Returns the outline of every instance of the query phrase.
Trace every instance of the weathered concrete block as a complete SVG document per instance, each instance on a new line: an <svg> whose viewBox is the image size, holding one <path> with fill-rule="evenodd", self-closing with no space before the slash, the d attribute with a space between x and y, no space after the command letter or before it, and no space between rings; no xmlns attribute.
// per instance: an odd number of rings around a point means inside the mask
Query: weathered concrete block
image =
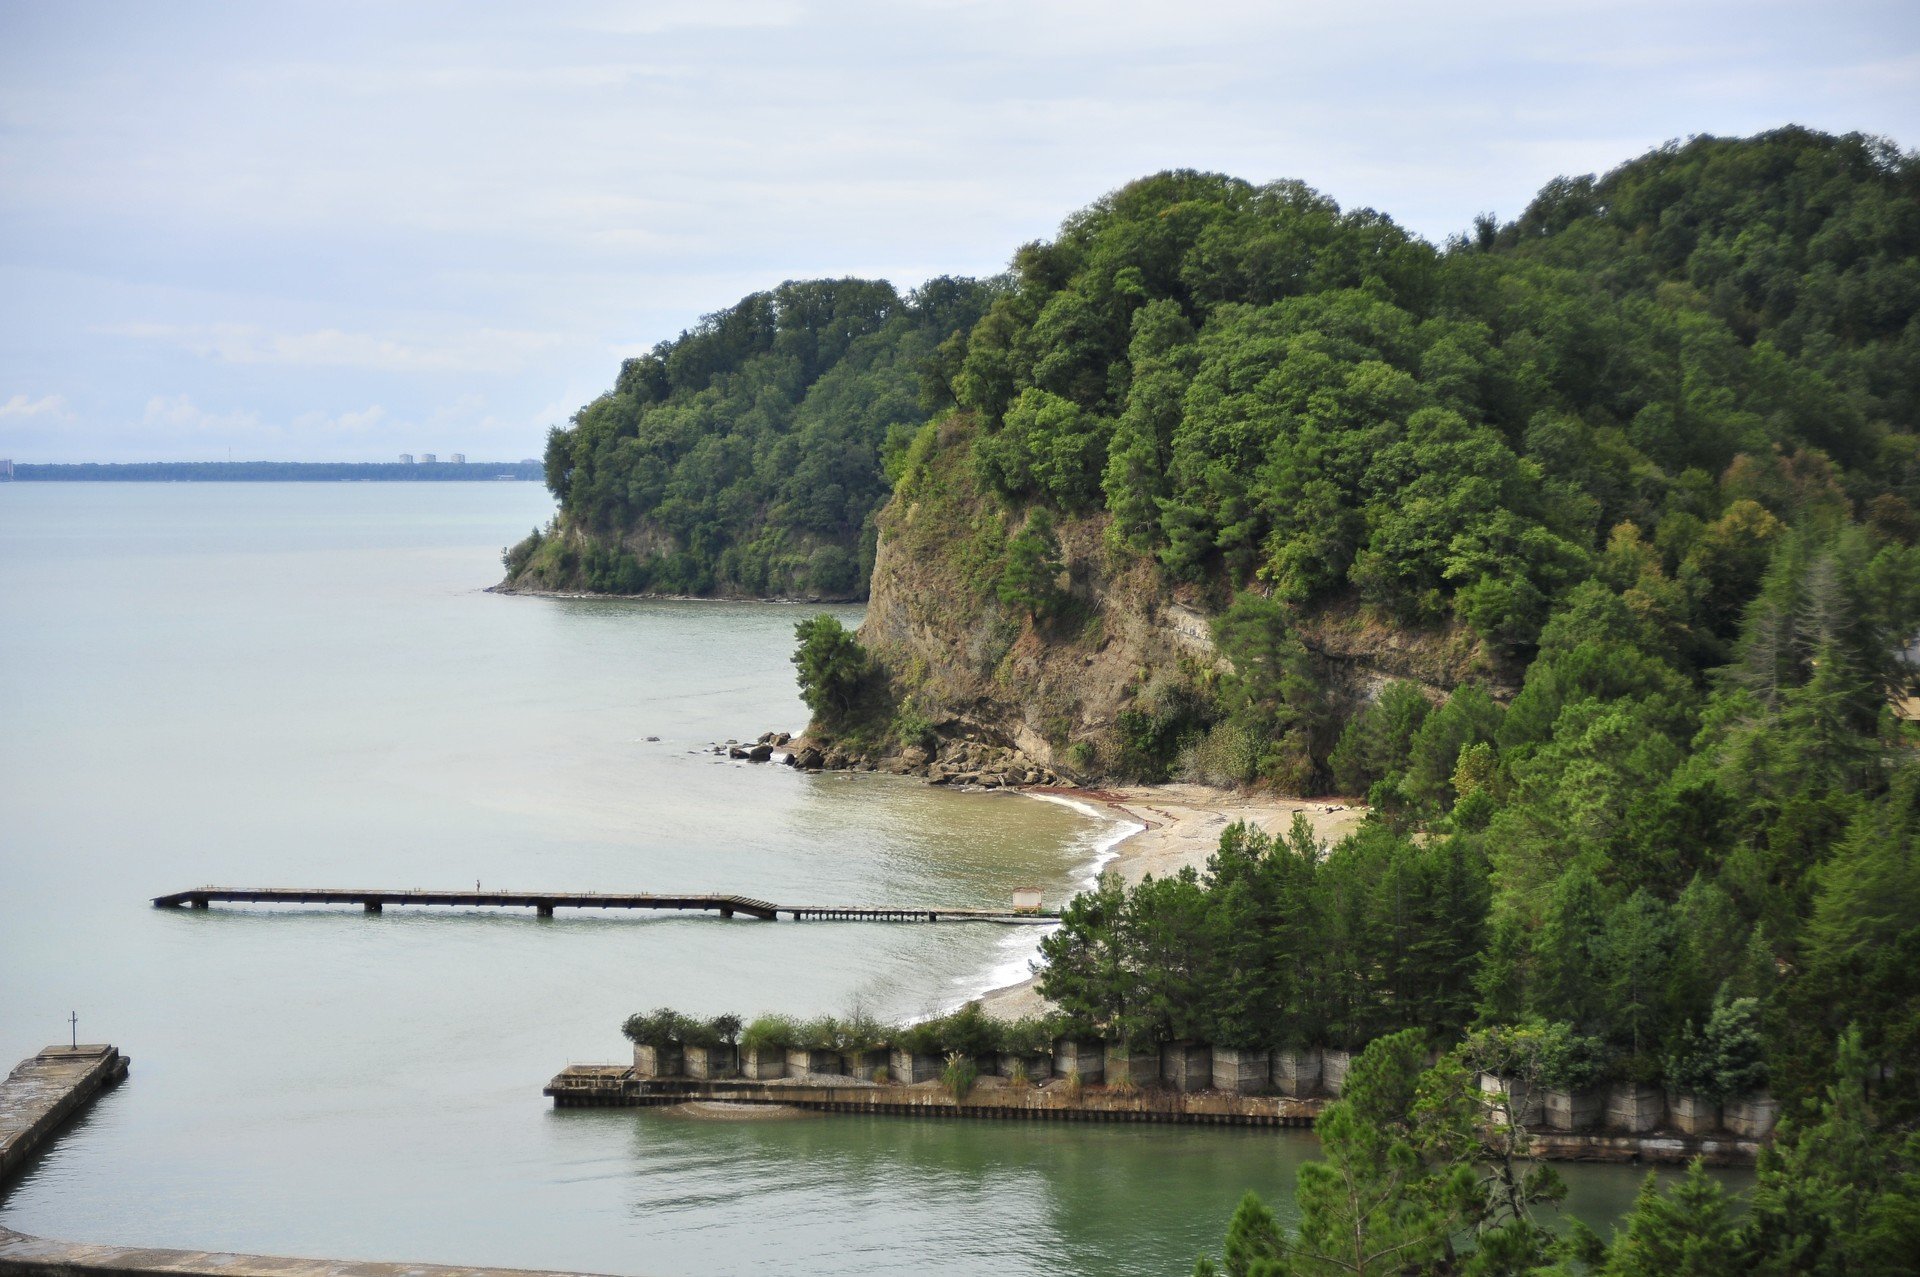
<svg viewBox="0 0 1920 1277"><path fill-rule="evenodd" d="M1161 1079L1160 1071L1161 1059L1157 1048L1110 1042L1106 1045L1104 1074L1107 1085L1128 1085L1139 1087L1156 1085Z"/></svg>
<svg viewBox="0 0 1920 1277"><path fill-rule="evenodd" d="M1208 1045L1189 1042L1176 1042L1163 1045L1160 1054L1160 1073L1162 1082L1176 1090L1186 1092L1205 1090L1212 1084L1212 1050Z"/></svg>
<svg viewBox="0 0 1920 1277"><path fill-rule="evenodd" d="M1269 1088L1271 1075L1271 1052L1265 1049L1228 1048L1216 1046L1211 1051L1211 1084L1213 1089L1240 1094L1257 1094Z"/></svg>
<svg viewBox="0 0 1920 1277"><path fill-rule="evenodd" d="M658 1048L637 1044L634 1049L634 1068L637 1075L643 1077L670 1077L682 1075L683 1069L682 1049L675 1044Z"/></svg>
<svg viewBox="0 0 1920 1277"><path fill-rule="evenodd" d="M1046 1080L1052 1076L1052 1058L1050 1054L1023 1055L1012 1053L1001 1053L995 1060L998 1077L1013 1078L1017 1067L1029 1082L1038 1082Z"/></svg>
<svg viewBox="0 0 1920 1277"><path fill-rule="evenodd" d="M741 1064L743 1076L751 1080L765 1081L782 1079L786 1076L787 1052L784 1047L766 1047L743 1052Z"/></svg>
<svg viewBox="0 0 1920 1277"><path fill-rule="evenodd" d="M1718 1103L1690 1092L1669 1090L1667 1094L1668 1117L1671 1125L1683 1133L1696 1136L1716 1133L1720 1128L1720 1108Z"/></svg>
<svg viewBox="0 0 1920 1277"><path fill-rule="evenodd" d="M683 1059L686 1075L691 1078L704 1080L732 1078L739 1075L737 1047L729 1045L706 1047L688 1045L684 1048Z"/></svg>
<svg viewBox="0 0 1920 1277"><path fill-rule="evenodd" d="M1605 1120L1607 1128L1630 1134L1645 1134L1659 1128L1664 1122L1666 1105L1665 1094L1659 1087L1644 1083L1620 1082L1610 1087L1607 1095Z"/></svg>
<svg viewBox="0 0 1920 1277"><path fill-rule="evenodd" d="M1781 1103L1766 1092L1757 1092L1728 1100L1722 1109L1722 1123L1729 1132L1749 1139L1765 1139L1771 1135L1780 1115Z"/></svg>
<svg viewBox="0 0 1920 1277"><path fill-rule="evenodd" d="M1327 1095L1337 1097L1341 1094L1347 1073L1351 1065L1354 1053L1350 1051L1330 1048L1322 1051L1320 1085Z"/></svg>
<svg viewBox="0 0 1920 1277"><path fill-rule="evenodd" d="M876 1071L888 1067L890 1054L884 1048L848 1054L845 1058L846 1067L853 1077L863 1081L874 1081Z"/></svg>
<svg viewBox="0 0 1920 1277"><path fill-rule="evenodd" d="M1272 1053L1271 1070L1272 1083L1282 1094L1295 1098L1303 1098L1312 1094L1321 1083L1322 1055L1318 1048L1277 1049Z"/></svg>
<svg viewBox="0 0 1920 1277"><path fill-rule="evenodd" d="M911 1085L938 1079L942 1074L945 1061L936 1053L915 1053L895 1048L889 1054L889 1068L892 1082Z"/></svg>
<svg viewBox="0 0 1920 1277"><path fill-rule="evenodd" d="M843 1075L845 1071L844 1061L837 1052L815 1049L789 1048L787 1052L787 1077L799 1077L810 1075Z"/></svg>
<svg viewBox="0 0 1920 1277"><path fill-rule="evenodd" d="M1510 1124L1524 1127L1542 1125L1544 1120L1544 1106L1540 1096L1533 1093L1523 1080L1505 1078L1484 1071L1477 1076L1481 1093L1497 1106Z"/></svg>
<svg viewBox="0 0 1920 1277"><path fill-rule="evenodd" d="M1601 1088L1586 1088L1574 1091L1555 1089L1543 1091L1546 1126L1555 1131L1585 1131L1597 1125L1606 1112L1606 1094Z"/></svg>
<svg viewBox="0 0 1920 1277"><path fill-rule="evenodd" d="M1081 1082L1087 1084L1098 1084L1104 1080L1106 1055L1103 1042L1091 1040L1059 1039L1054 1046L1053 1070L1057 1075L1066 1076L1077 1073Z"/></svg>

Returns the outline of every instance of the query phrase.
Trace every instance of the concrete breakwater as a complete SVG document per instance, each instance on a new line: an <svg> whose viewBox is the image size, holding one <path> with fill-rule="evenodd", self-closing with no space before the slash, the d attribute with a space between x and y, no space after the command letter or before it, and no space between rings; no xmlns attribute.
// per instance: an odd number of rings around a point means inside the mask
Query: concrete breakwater
<svg viewBox="0 0 1920 1277"><path fill-rule="evenodd" d="M73 1277L120 1274L204 1274L220 1277L588 1277L592 1275L500 1268L317 1259L76 1243L38 1238L0 1227L0 1274L9 1277Z"/></svg>
<svg viewBox="0 0 1920 1277"><path fill-rule="evenodd" d="M711 1102L817 1111L916 1117L1310 1128L1332 1098L1323 1091L1308 1095L1254 1094L1212 1084L1213 1070L1200 1071L1192 1046L1178 1047L1188 1085L1169 1084L1163 1075L1136 1083L1123 1073L1119 1085L1080 1080L1087 1074L1077 1068L1033 1079L1039 1060L1013 1062L999 1074L982 1076L959 1097L931 1075L937 1071L930 1057L865 1068L866 1078L799 1070L785 1077L773 1072L770 1060L748 1078L722 1063L715 1076L711 1053L705 1051L696 1077L680 1072L683 1056L665 1060L651 1048L636 1048L641 1064L569 1065L542 1090L558 1108L662 1107ZM1542 1129L1529 1121L1533 1156L1548 1160L1685 1164L1698 1156L1711 1165L1752 1165L1762 1141L1729 1134L1693 1134L1665 1129L1640 1132ZM1121 1066L1145 1080L1151 1055L1140 1054ZM810 1057L790 1067L800 1070L830 1063L811 1051L792 1054ZM899 1081L874 1080L882 1067ZM1092 1052L1077 1061L1092 1066Z"/></svg>
<svg viewBox="0 0 1920 1277"><path fill-rule="evenodd" d="M99 1093L127 1077L130 1060L111 1045L82 1044L75 1046L50 1046L16 1066L0 1086L0 1182L10 1176L65 1123L85 1109Z"/></svg>

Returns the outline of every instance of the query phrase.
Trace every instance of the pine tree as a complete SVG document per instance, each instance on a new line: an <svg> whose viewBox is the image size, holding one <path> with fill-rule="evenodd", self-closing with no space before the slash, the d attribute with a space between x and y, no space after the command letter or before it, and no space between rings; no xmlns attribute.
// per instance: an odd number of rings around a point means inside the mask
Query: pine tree
<svg viewBox="0 0 1920 1277"><path fill-rule="evenodd" d="M1669 1193L1660 1192L1657 1175L1650 1172L1624 1225L1624 1234L1616 1236L1603 1271L1606 1277L1737 1277L1751 1270L1721 1185L1706 1174L1703 1164L1697 1158L1689 1167L1684 1179Z"/></svg>
<svg viewBox="0 0 1920 1277"><path fill-rule="evenodd" d="M1279 1273L1282 1242L1280 1229L1273 1215L1256 1194L1250 1191L1242 1200L1230 1222L1225 1240L1223 1257L1226 1277L1262 1277Z"/></svg>

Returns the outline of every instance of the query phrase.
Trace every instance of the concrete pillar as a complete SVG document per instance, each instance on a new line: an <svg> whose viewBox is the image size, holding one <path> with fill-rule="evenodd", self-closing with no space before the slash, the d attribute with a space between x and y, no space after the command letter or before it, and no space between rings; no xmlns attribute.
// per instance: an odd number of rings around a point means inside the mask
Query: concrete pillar
<svg viewBox="0 0 1920 1277"><path fill-rule="evenodd" d="M897 1084L912 1085L934 1080L942 1075L945 1061L936 1053L916 1053L896 1048L889 1053L889 1072L892 1081Z"/></svg>
<svg viewBox="0 0 1920 1277"><path fill-rule="evenodd" d="M1694 1136L1713 1134L1720 1129L1720 1108L1718 1103L1690 1092L1668 1091L1667 1096L1668 1115L1672 1125L1683 1133Z"/></svg>
<svg viewBox="0 0 1920 1277"><path fill-rule="evenodd" d="M363 907L365 913L372 914L378 914L382 912L382 904L376 900L369 900L364 902Z"/></svg>
<svg viewBox="0 0 1920 1277"><path fill-rule="evenodd" d="M745 1077L752 1080L776 1080L786 1076L787 1051L782 1048L763 1048L742 1053L742 1072Z"/></svg>
<svg viewBox="0 0 1920 1277"><path fill-rule="evenodd" d="M1766 1092L1756 1092L1727 1101L1723 1107L1722 1120L1727 1130L1736 1135L1751 1139L1765 1139L1771 1134L1778 1120L1781 1108L1781 1103Z"/></svg>
<svg viewBox="0 0 1920 1277"><path fill-rule="evenodd" d="M1207 1045L1189 1042L1166 1043L1161 1049L1160 1070L1162 1081L1175 1090L1189 1092L1207 1089L1212 1083L1212 1051Z"/></svg>
<svg viewBox="0 0 1920 1277"><path fill-rule="evenodd" d="M683 1050L683 1060L687 1077L703 1080L732 1078L738 1076L737 1052L735 1047L728 1045L705 1047L688 1045Z"/></svg>
<svg viewBox="0 0 1920 1277"><path fill-rule="evenodd" d="M1270 1052L1265 1049L1230 1048L1215 1046L1211 1053L1211 1084L1214 1089L1239 1094L1257 1094L1267 1089L1270 1082Z"/></svg>
<svg viewBox="0 0 1920 1277"><path fill-rule="evenodd" d="M1081 1083L1094 1084L1103 1082L1105 1074L1105 1057L1104 1044L1096 1040L1060 1039L1054 1044L1053 1071L1063 1076L1078 1074Z"/></svg>
<svg viewBox="0 0 1920 1277"><path fill-rule="evenodd" d="M1321 1084L1322 1054L1317 1047L1278 1049L1273 1053L1272 1068L1272 1080L1275 1087L1284 1095L1295 1098L1303 1098L1314 1094Z"/></svg>
<svg viewBox="0 0 1920 1277"><path fill-rule="evenodd" d="M1663 1123L1666 1105L1663 1091L1658 1087L1643 1083L1623 1082L1608 1088L1604 1123L1610 1129L1629 1134L1644 1134L1655 1130Z"/></svg>
<svg viewBox="0 0 1920 1277"><path fill-rule="evenodd" d="M787 1052L787 1077L797 1077L813 1074L836 1076L845 1073L844 1063L837 1052L814 1049L790 1048Z"/></svg>
<svg viewBox="0 0 1920 1277"><path fill-rule="evenodd" d="M1329 1095L1337 1097L1341 1094L1346 1076L1353 1060L1353 1051L1329 1048L1321 1052L1321 1087Z"/></svg>
<svg viewBox="0 0 1920 1277"><path fill-rule="evenodd" d="M1119 1042L1107 1042L1104 1072L1107 1085L1128 1085L1138 1087L1156 1085L1160 1080L1160 1055L1155 1047Z"/></svg>
<svg viewBox="0 0 1920 1277"><path fill-rule="evenodd" d="M659 1048L636 1044L634 1051L634 1067L636 1074L642 1077L671 1077L683 1075L683 1054L680 1046L670 1044Z"/></svg>
<svg viewBox="0 0 1920 1277"><path fill-rule="evenodd" d="M1545 1122L1548 1128L1558 1131L1574 1132L1588 1130L1598 1124L1606 1111L1606 1092L1599 1087L1572 1091L1556 1089L1544 1091Z"/></svg>

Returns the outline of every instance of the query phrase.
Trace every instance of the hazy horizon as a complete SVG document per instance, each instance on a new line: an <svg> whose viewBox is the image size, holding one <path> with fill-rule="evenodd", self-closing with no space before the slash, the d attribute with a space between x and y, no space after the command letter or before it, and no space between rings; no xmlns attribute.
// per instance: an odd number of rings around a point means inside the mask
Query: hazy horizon
<svg viewBox="0 0 1920 1277"><path fill-rule="evenodd" d="M1898 3L1689 5L1587 0L1546 10L1508 0L1433 11L1414 3L1152 5L942 0L890 5L741 0L701 7L565 2L533 13L508 4L173 5L0 3L0 456L23 462L390 459L404 451L516 458L539 454L546 429L610 386L619 363L744 295L790 278L886 277L905 290L936 274L995 274L1021 242L1052 235L1063 217L1131 179L1174 166L1306 181L1348 207L1371 206L1436 243L1486 211L1510 219L1552 177L1606 170L1666 141L1700 133L1749 134L1791 123L1920 143L1920 11Z"/></svg>

